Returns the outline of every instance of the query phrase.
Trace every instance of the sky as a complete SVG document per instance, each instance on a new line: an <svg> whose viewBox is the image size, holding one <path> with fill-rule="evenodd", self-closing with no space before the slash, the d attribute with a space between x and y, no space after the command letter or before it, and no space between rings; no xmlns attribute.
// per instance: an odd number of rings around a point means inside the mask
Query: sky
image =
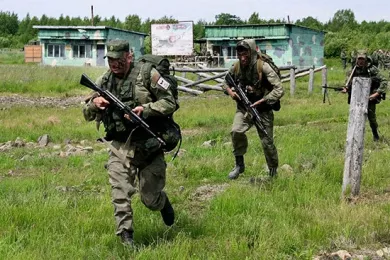
<svg viewBox="0 0 390 260"><path fill-rule="evenodd" d="M327 0L323 1L307 0L235 0L192 0L188 1L184 0L145 0L141 1L127 0L92 0L88 1L82 0L67 0L63 1L55 0L0 0L0 11L13 13L17 14L20 21L29 13L31 17L36 16L40 18L44 13L46 16L58 18L62 14L65 16L76 17L80 16L82 18L91 16L91 5L93 5L94 15L110 18L113 15L123 21L127 15L137 14L143 20L149 18L154 19L158 19L164 16L171 16L180 21L192 21L196 22L201 19L210 22L215 21L215 15L222 13L227 13L238 16L243 20L247 20L253 12L259 13L259 17L263 19L281 19L289 17L292 22L306 17L311 16L323 22L325 22L332 18L335 12L342 9L350 9L354 12L356 20L360 22L364 20L369 21L376 21L383 20L390 21L390 0Z"/></svg>

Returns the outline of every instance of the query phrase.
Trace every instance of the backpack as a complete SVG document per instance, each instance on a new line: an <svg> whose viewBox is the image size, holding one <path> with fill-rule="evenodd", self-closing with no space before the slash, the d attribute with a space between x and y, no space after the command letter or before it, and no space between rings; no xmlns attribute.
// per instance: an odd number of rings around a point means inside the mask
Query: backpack
<svg viewBox="0 0 390 260"><path fill-rule="evenodd" d="M176 101L176 107L175 111L179 108L178 101L178 86L177 79L169 72L170 63L168 59L155 55L147 54L142 56L138 59L138 63L144 63L140 72L142 75L144 85L148 90L148 86L150 86L150 77L152 68L155 68L164 79L170 84L170 88L174 97ZM173 119L173 115L174 114L170 115L156 126L156 132L163 138L166 143L165 147L162 148L166 152L172 151L177 145L180 142L177 152L180 149L182 137L180 127ZM175 157L177 155L176 151Z"/></svg>
<svg viewBox="0 0 390 260"><path fill-rule="evenodd" d="M279 78L281 77L281 74L279 69L273 61L272 57L264 53L260 52L258 52L257 57L257 65L258 79L268 90L272 90L272 85L267 81L263 81L263 75L262 71L264 63L265 62L269 64L271 68L275 71ZM275 111L279 111L281 107L280 102L278 99L275 103L268 105L272 108L271 109ZM240 64L238 60L234 65L234 75L239 75L240 71Z"/></svg>
<svg viewBox="0 0 390 260"><path fill-rule="evenodd" d="M145 63L145 65L143 65L141 73L143 78L144 86L149 86L150 82L150 75L152 68L155 68L160 74L170 85L171 90L174 96L175 100L178 100L178 88L177 90L178 85L177 80L174 76L170 74L169 67L170 69L170 63L168 59L160 56L149 54L145 54L138 59L138 62ZM179 107L178 103L176 104L176 111Z"/></svg>

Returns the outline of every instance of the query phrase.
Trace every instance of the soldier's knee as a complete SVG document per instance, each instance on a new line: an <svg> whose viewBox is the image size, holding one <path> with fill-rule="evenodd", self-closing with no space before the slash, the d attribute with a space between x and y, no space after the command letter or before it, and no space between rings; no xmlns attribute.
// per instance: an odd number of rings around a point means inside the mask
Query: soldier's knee
<svg viewBox="0 0 390 260"><path fill-rule="evenodd" d="M246 136L244 132L232 129L234 130L231 131L231 135L233 139L244 139Z"/></svg>
<svg viewBox="0 0 390 260"><path fill-rule="evenodd" d="M162 203L159 203L161 199L161 194L150 193L148 194L142 195L141 198L142 203L149 209L153 211L155 211L160 210L162 206L160 204Z"/></svg>

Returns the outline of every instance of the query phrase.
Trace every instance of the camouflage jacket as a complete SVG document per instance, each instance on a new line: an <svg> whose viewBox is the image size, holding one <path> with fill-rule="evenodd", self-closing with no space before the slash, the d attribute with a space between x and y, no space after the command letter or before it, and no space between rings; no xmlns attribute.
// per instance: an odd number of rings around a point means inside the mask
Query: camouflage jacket
<svg viewBox="0 0 390 260"><path fill-rule="evenodd" d="M229 71L233 78L237 82L241 82L245 86L250 86L251 91L249 91L252 98L250 98L252 102L259 99L264 98L268 104L272 104L281 98L284 94L283 86L279 77L277 74L267 62L264 63L262 67L262 79L263 80L259 81L259 74L258 69L257 62L263 62L263 61L258 60L259 58L256 48L255 40L245 40L249 45L251 49L251 58L250 63L247 68L240 68L238 75L236 75L235 69L235 65L232 66ZM224 88L228 87L225 81Z"/></svg>
<svg viewBox="0 0 390 260"><path fill-rule="evenodd" d="M353 78L356 77L370 77L372 81L371 89L370 90L370 94L377 93L381 94L386 93L387 87L387 82L386 78L381 75L380 76L380 72L378 68L374 66L371 66L362 68L358 67L357 66L352 77L351 78L347 87L349 92L351 91L352 87ZM352 72L352 70L351 70L347 72L346 78L348 79Z"/></svg>
<svg viewBox="0 0 390 260"><path fill-rule="evenodd" d="M150 74L150 84L146 87L142 76L142 67L136 65L132 67L130 72L125 78L121 79L116 78L110 70L105 73L97 80L96 84L102 88L107 89L121 100L125 104L132 108L142 105L144 109L142 116L150 125L158 125L160 120L164 120L176 110L176 101L170 88L163 84L159 84L160 75L157 70L153 68ZM109 106L106 110L101 110L96 107L92 101L96 95L93 95L86 103L83 109L84 118L88 121L94 120L103 122L108 139L124 141L135 127L131 122L124 118L123 113L114 107ZM146 138L143 134L134 136L135 140L138 138L142 139Z"/></svg>

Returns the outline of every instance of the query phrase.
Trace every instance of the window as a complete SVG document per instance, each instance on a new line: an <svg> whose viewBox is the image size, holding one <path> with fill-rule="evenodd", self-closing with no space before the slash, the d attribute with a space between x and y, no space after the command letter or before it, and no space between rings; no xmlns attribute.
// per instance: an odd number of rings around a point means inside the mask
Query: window
<svg viewBox="0 0 390 260"><path fill-rule="evenodd" d="M228 49L228 57L231 58L235 58L237 55L236 51L236 47L230 47L226 48Z"/></svg>
<svg viewBox="0 0 390 260"><path fill-rule="evenodd" d="M65 57L65 45L60 45L48 44L50 45L46 45L47 52L47 57Z"/></svg>
<svg viewBox="0 0 390 260"><path fill-rule="evenodd" d="M73 45L73 57L76 58L92 58L91 47L91 45Z"/></svg>

